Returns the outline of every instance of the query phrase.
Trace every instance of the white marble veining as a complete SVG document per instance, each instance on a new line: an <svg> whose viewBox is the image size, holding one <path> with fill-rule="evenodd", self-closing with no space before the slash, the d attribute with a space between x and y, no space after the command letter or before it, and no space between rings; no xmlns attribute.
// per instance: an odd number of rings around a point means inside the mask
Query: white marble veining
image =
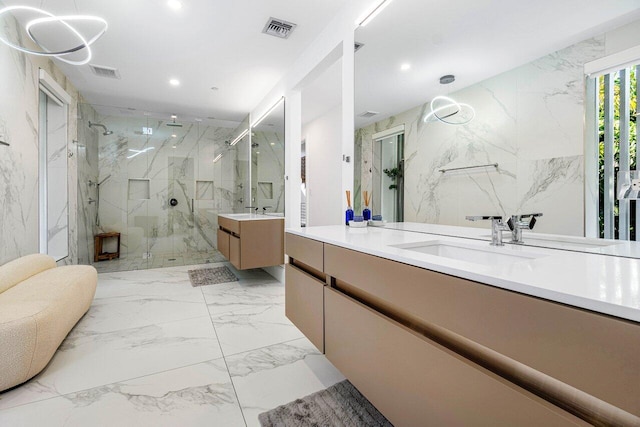
<svg viewBox="0 0 640 427"><path fill-rule="evenodd" d="M11 146L0 146L0 256L0 264L31 253L35 253L39 251L38 192L38 134L40 130L38 121L39 89L38 73L40 68L46 70L64 89L76 101L79 97L78 92L52 61L43 57L27 55L0 43L0 80L2 84L2 95L0 99L0 139L7 142ZM68 158L64 149L57 154L65 154L58 158L67 161L68 169L66 176L59 176L58 180L66 180L69 186L68 195L69 204L59 206L58 213L68 217L68 228L52 227L52 231L65 234L69 241L68 256L60 264L71 264L77 262L77 205L77 167L76 156ZM68 108L67 149L75 154L75 145L71 142L77 138L77 105L74 101ZM6 18L0 28L0 34L11 41L18 37L17 20Z"/></svg>
<svg viewBox="0 0 640 427"><path fill-rule="evenodd" d="M249 427L260 426L257 416L261 413L294 400L299 396L305 396L324 389L340 381L344 380L344 376L321 354L315 348L306 338L296 340L232 356L226 359L235 388ZM288 381L281 381L284 377Z"/></svg>
<svg viewBox="0 0 640 427"><path fill-rule="evenodd" d="M624 258L577 252L516 245L506 245L502 247L491 247L488 242L446 236L448 229L438 234L430 234L427 230L438 232L438 225L408 224L418 231L423 225L426 232L417 233L385 228L350 229L344 226L330 226L286 229L291 233L316 240L458 277L565 304L634 321L640 323L640 259ZM489 265L418 252L393 246L436 241L459 244L505 256L513 256L534 254L536 258L525 257L518 262L508 262Z"/></svg>
<svg viewBox="0 0 640 427"><path fill-rule="evenodd" d="M162 426L259 426L257 414L332 385L344 378L284 316L284 286L262 270L237 271L229 263L220 263L100 274L95 299L89 311L75 327L45 370L27 383L0 394L0 425L15 426L155 425ZM187 270L207 267L227 265L240 281L193 288L189 282Z"/></svg>

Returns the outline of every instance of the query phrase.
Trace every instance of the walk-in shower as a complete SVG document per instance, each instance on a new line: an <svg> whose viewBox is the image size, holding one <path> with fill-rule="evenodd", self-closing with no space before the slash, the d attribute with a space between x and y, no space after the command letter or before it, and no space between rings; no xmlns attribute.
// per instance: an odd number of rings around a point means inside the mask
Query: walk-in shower
<svg viewBox="0 0 640 427"><path fill-rule="evenodd" d="M89 122L89 128L95 127L99 127L104 129L103 135L105 136L112 135L113 133L113 131L108 130L108 129L105 125L98 123L92 123L90 120Z"/></svg>

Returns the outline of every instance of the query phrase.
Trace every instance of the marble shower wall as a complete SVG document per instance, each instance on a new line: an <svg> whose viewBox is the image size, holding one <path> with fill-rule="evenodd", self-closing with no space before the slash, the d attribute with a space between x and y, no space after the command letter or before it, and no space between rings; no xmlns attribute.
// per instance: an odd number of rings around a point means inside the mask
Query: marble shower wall
<svg viewBox="0 0 640 427"><path fill-rule="evenodd" d="M97 205L98 159L99 133L97 129L88 127L89 121L97 123L99 119L96 111L89 104L80 102L78 110L78 143L77 147L78 177L77 185L78 197L78 264L92 264L94 254L94 236L97 230L96 222L97 214Z"/></svg>
<svg viewBox="0 0 640 427"><path fill-rule="evenodd" d="M451 94L456 100L471 104L476 110L476 118L469 125L453 126L435 122L424 123L422 119L429 104L425 104L356 131L356 145L362 145L360 186L364 190L371 189L372 134L405 123L405 221L410 221L487 228L487 224L466 222L465 215L493 214L510 215L516 213L542 212L545 216L537 222L536 230L540 232L576 235L584 235L584 138L583 133L585 80L583 73L583 63L605 56L605 35L581 42L532 62ZM498 163L497 169L491 167L443 174L438 169L480 165Z"/></svg>
<svg viewBox="0 0 640 427"><path fill-rule="evenodd" d="M272 206L267 212L273 212L284 213L284 196L285 192L284 175L284 135L280 132L253 130L252 143L260 144L253 149L254 153L252 157L254 161L252 172L252 179L257 184L254 193L256 206L260 208L267 206Z"/></svg>
<svg viewBox="0 0 640 427"><path fill-rule="evenodd" d="M0 140L10 143L9 147L0 145L0 264L39 251L38 184L38 157L39 111L38 107L39 89L38 73L40 68L45 70L77 101L79 97L78 92L52 61L42 57L30 56L0 44L0 136ZM67 148L74 155L68 158L68 174L69 256L58 264L71 264L77 262L77 153L76 145L73 141L77 139L77 102L73 102L68 109L68 125ZM6 19L0 27L2 36L15 42L18 37L17 24L14 20ZM0 1L0 8L5 6Z"/></svg>
<svg viewBox="0 0 640 427"><path fill-rule="evenodd" d="M208 126L198 123L184 123L182 128L168 127L166 121L133 117L100 116L98 120L114 133L105 137L99 130L99 181L105 180L100 188L98 229L102 231L116 231L121 233L121 258L141 258L148 252L156 256L208 251L216 247L217 213L233 212L238 197L236 148L229 149L226 144L233 129ZM143 135L143 127L153 128L152 136ZM214 164L213 159L221 152L224 156ZM175 197L177 205L172 207L169 201ZM89 211L93 208L86 204Z"/></svg>

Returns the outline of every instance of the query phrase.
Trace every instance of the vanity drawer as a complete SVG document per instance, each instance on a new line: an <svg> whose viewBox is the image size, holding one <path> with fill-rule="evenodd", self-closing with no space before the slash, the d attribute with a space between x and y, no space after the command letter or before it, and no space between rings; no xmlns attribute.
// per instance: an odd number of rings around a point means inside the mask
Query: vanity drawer
<svg viewBox="0 0 640 427"><path fill-rule="evenodd" d="M561 426L589 425L574 416L470 362L460 356L330 288L325 286L325 350L327 358L395 425L402 426Z"/></svg>
<svg viewBox="0 0 640 427"><path fill-rule="evenodd" d="M220 252L225 258L229 259L230 251L229 253L230 234L220 228L217 232L217 247Z"/></svg>
<svg viewBox="0 0 640 427"><path fill-rule="evenodd" d="M291 264L287 264L285 268L285 314L321 352L324 352L324 297L323 290L325 283L309 275Z"/></svg>
<svg viewBox="0 0 640 427"><path fill-rule="evenodd" d="M318 241L287 233L286 238L285 251L288 256L320 272L324 272L324 264L323 243Z"/></svg>
<svg viewBox="0 0 640 427"><path fill-rule="evenodd" d="M462 336L637 416L640 415L640 372L640 325L491 286L443 274L327 244L325 248L325 268L328 275L336 278L336 286L373 306L382 307L390 313L413 316L423 325L435 325ZM575 397L568 393L563 399L571 403Z"/></svg>
<svg viewBox="0 0 640 427"><path fill-rule="evenodd" d="M240 238L237 237L230 234L229 239L229 256L228 258L232 265L238 269L238 270L242 269L241 260L241 245Z"/></svg>
<svg viewBox="0 0 640 427"><path fill-rule="evenodd" d="M238 221L232 220L228 218L218 216L218 222L219 226L237 235L240 235L240 222Z"/></svg>

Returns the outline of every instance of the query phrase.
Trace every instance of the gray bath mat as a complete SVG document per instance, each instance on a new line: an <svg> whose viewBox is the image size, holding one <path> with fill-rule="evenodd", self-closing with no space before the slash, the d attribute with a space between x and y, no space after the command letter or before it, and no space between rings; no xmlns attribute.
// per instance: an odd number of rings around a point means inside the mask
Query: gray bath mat
<svg viewBox="0 0 640 427"><path fill-rule="evenodd" d="M195 287L238 281L238 279L227 266L222 266L222 267L198 269L188 271L189 276L192 286Z"/></svg>
<svg viewBox="0 0 640 427"><path fill-rule="evenodd" d="M394 427L347 379L326 389L259 415L259 421L263 427L304 427L333 426L356 427L366 426L385 427Z"/></svg>

